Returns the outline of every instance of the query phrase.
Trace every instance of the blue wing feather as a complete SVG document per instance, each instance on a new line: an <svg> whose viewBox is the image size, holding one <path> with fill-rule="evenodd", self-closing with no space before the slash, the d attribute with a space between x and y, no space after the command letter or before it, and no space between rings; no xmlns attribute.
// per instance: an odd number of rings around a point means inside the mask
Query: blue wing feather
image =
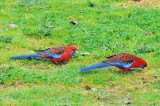
<svg viewBox="0 0 160 106"><path fill-rule="evenodd" d="M16 56L10 57L11 59L22 58L37 57L41 57L41 55L39 54L28 54L30 55L26 55Z"/></svg>
<svg viewBox="0 0 160 106"><path fill-rule="evenodd" d="M128 64L117 61L115 61L116 66L124 68L128 68L134 63L132 62L133 63L128 63Z"/></svg>
<svg viewBox="0 0 160 106"><path fill-rule="evenodd" d="M113 66L102 62L99 63L97 63L90 66L85 67L78 69L81 71L85 71L99 68L101 68Z"/></svg>
<svg viewBox="0 0 160 106"><path fill-rule="evenodd" d="M119 67L124 68L128 68L132 65L134 61L128 61L130 62L124 61L126 62L121 61L109 60L103 60L105 61L101 61L107 64L111 64L110 65Z"/></svg>
<svg viewBox="0 0 160 106"><path fill-rule="evenodd" d="M57 59L61 58L61 54L54 54L50 52L44 52L43 54L47 56L52 57L56 59Z"/></svg>

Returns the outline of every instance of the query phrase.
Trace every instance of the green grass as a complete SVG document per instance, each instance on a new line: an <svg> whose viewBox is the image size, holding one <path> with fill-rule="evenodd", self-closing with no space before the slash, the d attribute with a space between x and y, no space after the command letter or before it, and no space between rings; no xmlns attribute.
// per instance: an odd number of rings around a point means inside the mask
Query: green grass
<svg viewBox="0 0 160 106"><path fill-rule="evenodd" d="M4 30L0 32L0 105L33 105L37 106L50 105L93 105L97 106L102 105L125 105L124 101L125 98L129 98L128 101L132 101L132 105L160 105L159 99L160 97L160 73L156 70L160 69L160 23L159 19L160 15L160 9L153 5L152 7L131 5L126 8L118 3L122 1L124 2L127 0L115 0L111 2L111 0L73 0L75 1L67 0L0 0L0 29ZM149 66L145 70L137 69L136 70L123 75L122 71L114 67L94 70L85 72L81 72L77 69L103 60L108 56L122 52L131 53L143 58L148 62ZM30 59L21 59L13 60L8 57L33 53L34 50L46 49L46 48L58 45L69 45L74 44L79 50L75 56L66 64L56 66L49 60L36 58ZM88 90L84 89L86 85L92 88L96 88L97 91ZM79 21L77 25L70 24L70 20L74 20ZM90 55L84 56L80 56L80 53L84 53L89 51ZM8 24L15 24L19 26L15 28L9 27ZM55 26L52 28L47 28L44 26ZM34 34L32 35L25 35L27 34Z"/></svg>

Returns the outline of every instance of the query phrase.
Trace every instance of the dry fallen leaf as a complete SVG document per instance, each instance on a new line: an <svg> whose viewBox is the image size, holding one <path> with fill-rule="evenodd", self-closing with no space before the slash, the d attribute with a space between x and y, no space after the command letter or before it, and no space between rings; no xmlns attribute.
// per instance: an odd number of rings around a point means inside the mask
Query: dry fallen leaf
<svg viewBox="0 0 160 106"><path fill-rule="evenodd" d="M128 105L129 104L134 104L130 99L130 97L123 97L123 102Z"/></svg>
<svg viewBox="0 0 160 106"><path fill-rule="evenodd" d="M47 28L51 28L55 26L53 26L44 26Z"/></svg>
<svg viewBox="0 0 160 106"><path fill-rule="evenodd" d="M90 53L86 52L87 53L82 53L80 54L81 56L90 55Z"/></svg>
<svg viewBox="0 0 160 106"><path fill-rule="evenodd" d="M17 25L13 24L9 24L10 27L19 27Z"/></svg>
<svg viewBox="0 0 160 106"><path fill-rule="evenodd" d="M95 88L91 88L92 91L97 91L97 89Z"/></svg>
<svg viewBox="0 0 160 106"><path fill-rule="evenodd" d="M146 32L143 34L148 35L154 35L156 33L154 32L150 32L152 33Z"/></svg>
<svg viewBox="0 0 160 106"><path fill-rule="evenodd" d="M85 90L91 90L91 86L90 88L87 84L85 87Z"/></svg>
<svg viewBox="0 0 160 106"><path fill-rule="evenodd" d="M89 90L96 91L98 90L96 88L92 88L87 85L85 86L85 90Z"/></svg>
<svg viewBox="0 0 160 106"><path fill-rule="evenodd" d="M125 4L121 5L125 8L127 8L127 4Z"/></svg>
<svg viewBox="0 0 160 106"><path fill-rule="evenodd" d="M78 22L73 20L71 20L70 23L74 25L77 24L78 24Z"/></svg>

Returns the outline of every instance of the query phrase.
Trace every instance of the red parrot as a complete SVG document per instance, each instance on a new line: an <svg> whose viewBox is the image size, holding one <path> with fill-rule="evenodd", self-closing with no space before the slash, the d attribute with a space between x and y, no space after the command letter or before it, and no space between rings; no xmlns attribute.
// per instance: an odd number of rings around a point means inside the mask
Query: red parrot
<svg viewBox="0 0 160 106"><path fill-rule="evenodd" d="M73 55L76 51L77 49L76 47L68 46L57 46L43 50L35 51L37 54L23 55L19 56L15 56L11 57L11 59L22 58L37 57L47 58L52 60L54 63L58 64L60 62L69 60Z"/></svg>
<svg viewBox="0 0 160 106"><path fill-rule="evenodd" d="M126 71L132 68L143 68L147 67L147 62L141 58L131 54L125 53L118 53L120 54L116 54L108 57L107 56L108 60L105 60L99 63L94 64L90 66L85 67L78 69L81 71L85 71L94 69L106 67L115 66L118 68L122 69L124 73L128 72Z"/></svg>

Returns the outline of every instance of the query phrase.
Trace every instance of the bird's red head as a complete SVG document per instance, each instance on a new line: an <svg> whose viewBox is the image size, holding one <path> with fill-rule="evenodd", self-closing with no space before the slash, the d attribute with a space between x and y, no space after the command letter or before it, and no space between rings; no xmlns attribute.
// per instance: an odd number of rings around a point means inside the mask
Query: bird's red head
<svg viewBox="0 0 160 106"><path fill-rule="evenodd" d="M66 49L66 51L70 52L71 56L72 55L76 52L77 48L72 46L67 46Z"/></svg>
<svg viewBox="0 0 160 106"><path fill-rule="evenodd" d="M144 61L144 65L143 63L144 67L145 67L149 66L148 65L146 61Z"/></svg>
<svg viewBox="0 0 160 106"><path fill-rule="evenodd" d="M78 49L75 47L71 46L67 46L66 48L67 50L76 51Z"/></svg>
<svg viewBox="0 0 160 106"><path fill-rule="evenodd" d="M146 61L145 62L144 66L147 67L148 65Z"/></svg>
<svg viewBox="0 0 160 106"><path fill-rule="evenodd" d="M142 59L141 62L141 66L140 64L139 68L144 68L148 66L147 62L146 61Z"/></svg>

